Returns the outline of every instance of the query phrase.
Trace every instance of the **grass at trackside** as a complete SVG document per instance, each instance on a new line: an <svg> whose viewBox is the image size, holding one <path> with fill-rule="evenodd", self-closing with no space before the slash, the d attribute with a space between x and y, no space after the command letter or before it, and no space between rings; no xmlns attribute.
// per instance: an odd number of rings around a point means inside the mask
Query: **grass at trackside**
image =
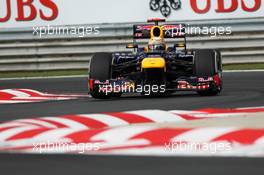
<svg viewBox="0 0 264 175"><path fill-rule="evenodd" d="M0 72L0 78L17 78L26 77L24 78L31 77L43 77L62 76L66 76L83 75L87 75L87 69L83 69L85 70L68 70L50 71L38 71L22 72ZM255 64L231 64L225 65L223 66L224 70L246 70L263 69L264 71L264 63L257 63Z"/></svg>
<svg viewBox="0 0 264 175"><path fill-rule="evenodd" d="M264 69L264 63L253 63L251 64L232 64L224 65L223 68L225 70L251 70L260 69Z"/></svg>

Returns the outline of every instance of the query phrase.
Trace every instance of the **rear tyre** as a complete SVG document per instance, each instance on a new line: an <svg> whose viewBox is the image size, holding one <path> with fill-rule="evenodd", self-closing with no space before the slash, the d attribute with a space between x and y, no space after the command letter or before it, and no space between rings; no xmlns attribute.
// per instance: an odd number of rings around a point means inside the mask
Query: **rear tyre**
<svg viewBox="0 0 264 175"><path fill-rule="evenodd" d="M90 64L89 80L90 79L104 81L108 80L112 78L112 60L113 58L111 53L96 53L92 58ZM103 92L100 92L99 87L89 87L89 92L93 98L97 98L102 99L111 97L112 94L107 94Z"/></svg>
<svg viewBox="0 0 264 175"><path fill-rule="evenodd" d="M203 50L199 50L195 51L195 73L197 77L213 77L218 76L220 79L219 75L217 74L221 73L221 67L218 66L220 66L219 63L221 63L221 57L220 52L218 52L214 50L209 49L205 49ZM214 96L220 93L222 89L222 85L221 78L220 81L219 85L217 85L213 83L209 89L205 90L201 90L197 91L199 95L204 96Z"/></svg>

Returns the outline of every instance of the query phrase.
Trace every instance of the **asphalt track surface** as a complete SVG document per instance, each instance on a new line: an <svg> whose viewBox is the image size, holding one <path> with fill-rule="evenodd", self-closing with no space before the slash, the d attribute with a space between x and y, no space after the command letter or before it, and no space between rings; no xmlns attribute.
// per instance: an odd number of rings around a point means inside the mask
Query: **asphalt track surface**
<svg viewBox="0 0 264 175"><path fill-rule="evenodd" d="M219 174L223 175L228 174L238 174L242 175L251 174L263 174L264 170L264 158L227 158L195 157L138 157L116 156L96 156L74 155L30 155L0 154L0 174L9 174L13 175L20 174L34 175L51 174L90 174L94 175L98 174L119 175L142 174L146 175L161 174L181 174L185 175L192 174L200 174L204 175ZM25 104L16 104L0 105L0 121L6 121L16 119L49 116L55 116L67 114L77 114L134 110L151 109L174 110L191 110L205 108L226 108L247 107L264 106L264 72L246 72L242 73L224 73L224 90L220 96L212 97L201 97L193 93L177 93L170 97L163 98L125 97L119 99L99 100L88 98L83 98L75 100L46 102ZM13 88L25 88L54 93L86 94L86 78L68 78L66 79L19 80L4 81L0 81L0 89Z"/></svg>
<svg viewBox="0 0 264 175"><path fill-rule="evenodd" d="M46 102L25 104L12 104L0 105L0 121L6 121L15 119L40 117L49 116L55 116L69 114L84 114L104 112L116 112L134 110L150 109L173 110L191 110L205 108L226 108L249 107L264 106L264 72L246 72L242 73L224 73L224 89L220 96L210 97L202 97L195 93L183 93L179 92L172 96L160 98L154 98L135 96L125 97L114 99L100 100L89 98L83 98L75 100ZM87 90L87 82L86 78L70 78L66 79L53 79L31 80L24 80L0 81L0 89L15 88L25 88L37 90L44 92L55 93L86 94Z"/></svg>

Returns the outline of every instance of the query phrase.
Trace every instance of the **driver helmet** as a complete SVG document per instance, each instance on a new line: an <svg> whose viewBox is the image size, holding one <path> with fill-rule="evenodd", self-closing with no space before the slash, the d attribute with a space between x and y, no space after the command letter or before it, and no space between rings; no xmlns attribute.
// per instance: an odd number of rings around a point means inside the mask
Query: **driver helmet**
<svg viewBox="0 0 264 175"><path fill-rule="evenodd" d="M154 38L150 40L148 44L148 50L151 51L165 51L166 49L166 45L164 41L162 39L158 38L156 38L158 39Z"/></svg>

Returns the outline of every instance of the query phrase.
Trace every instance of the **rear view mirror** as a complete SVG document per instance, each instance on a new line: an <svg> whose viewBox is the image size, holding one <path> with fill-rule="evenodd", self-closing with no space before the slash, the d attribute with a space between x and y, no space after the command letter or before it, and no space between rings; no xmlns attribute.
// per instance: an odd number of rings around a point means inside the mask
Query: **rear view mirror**
<svg viewBox="0 0 264 175"><path fill-rule="evenodd" d="M174 44L174 46L175 48L180 47L185 47L187 46L183 43L177 43L179 44Z"/></svg>
<svg viewBox="0 0 264 175"><path fill-rule="evenodd" d="M134 49L139 47L138 46L137 44L136 44L127 44L126 48Z"/></svg>

